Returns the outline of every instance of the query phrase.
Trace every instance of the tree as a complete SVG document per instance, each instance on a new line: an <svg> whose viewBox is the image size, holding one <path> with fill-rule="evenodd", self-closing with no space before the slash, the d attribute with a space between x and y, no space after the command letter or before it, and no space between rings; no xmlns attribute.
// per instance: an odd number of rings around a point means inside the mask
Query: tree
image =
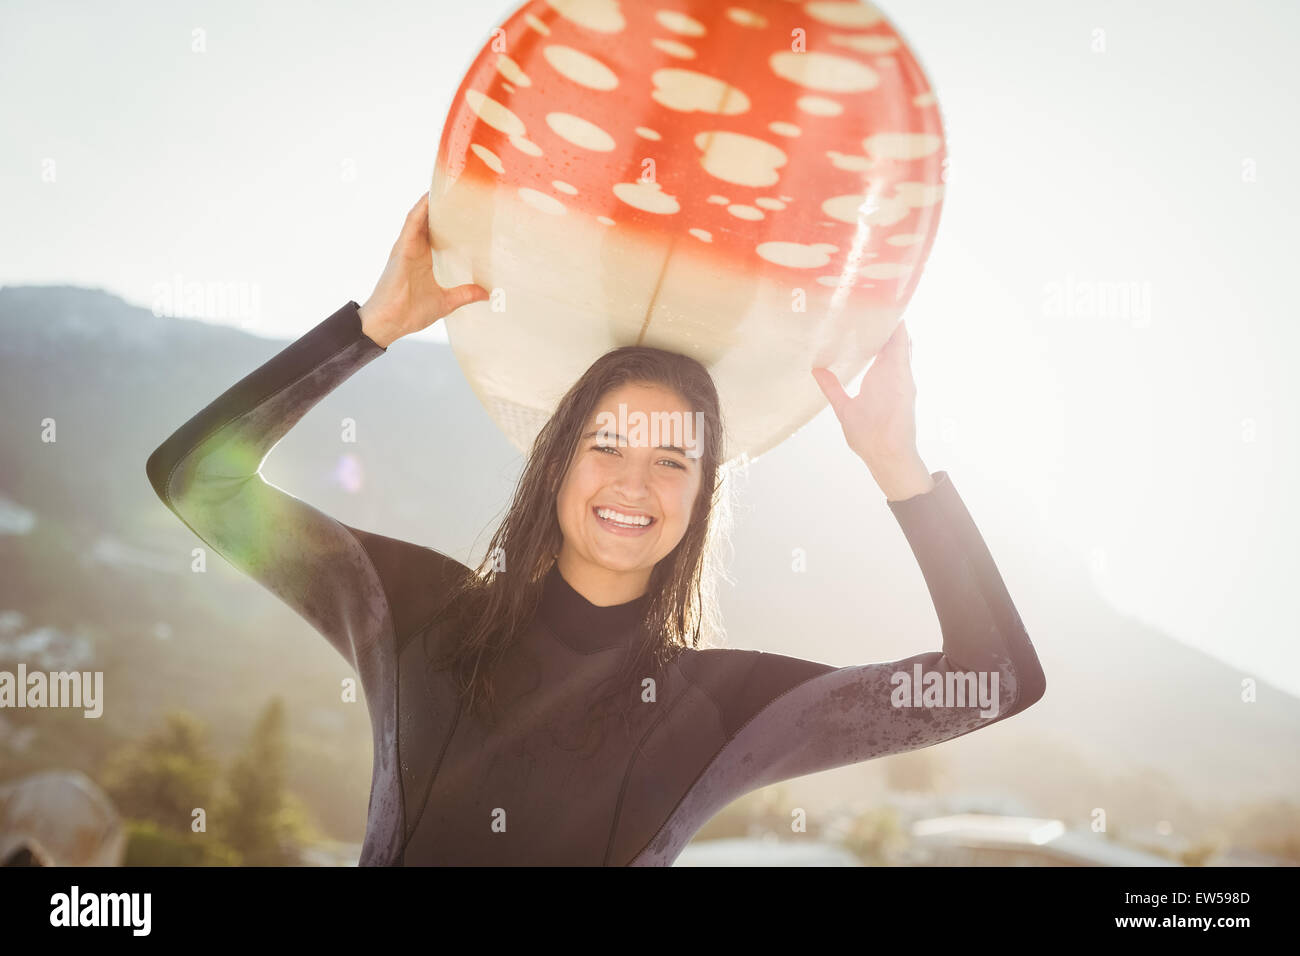
<svg viewBox="0 0 1300 956"><path fill-rule="evenodd" d="M126 745L108 755L99 781L124 816L128 839L124 863L128 866L170 866L235 865L240 861L237 853L207 832L192 832L195 809L208 810L217 799L218 764L208 751L205 726L196 716L184 711L172 711L164 716L163 726L140 740Z"/></svg>
<svg viewBox="0 0 1300 956"><path fill-rule="evenodd" d="M285 791L287 743L284 701L278 695L270 701L256 722L244 752L233 764L228 776L229 795L220 814L223 839L241 854L244 865L261 866L296 865L301 863L300 849L310 830L302 804Z"/></svg>
<svg viewBox="0 0 1300 956"><path fill-rule="evenodd" d="M124 746L109 756L100 775L100 782L124 816L152 821L164 828L183 833L189 833L194 809L209 806L214 794L219 768L207 749L205 726L197 717L185 711L172 711L165 715L163 727L139 741Z"/></svg>

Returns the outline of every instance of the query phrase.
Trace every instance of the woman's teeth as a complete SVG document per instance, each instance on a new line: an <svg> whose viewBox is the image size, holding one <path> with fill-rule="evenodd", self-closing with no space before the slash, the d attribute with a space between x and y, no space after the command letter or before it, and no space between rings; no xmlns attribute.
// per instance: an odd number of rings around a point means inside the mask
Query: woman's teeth
<svg viewBox="0 0 1300 956"><path fill-rule="evenodd" d="M632 516L608 509L601 508L596 510L597 515L601 518L623 527L645 527L652 523L654 519L647 516Z"/></svg>

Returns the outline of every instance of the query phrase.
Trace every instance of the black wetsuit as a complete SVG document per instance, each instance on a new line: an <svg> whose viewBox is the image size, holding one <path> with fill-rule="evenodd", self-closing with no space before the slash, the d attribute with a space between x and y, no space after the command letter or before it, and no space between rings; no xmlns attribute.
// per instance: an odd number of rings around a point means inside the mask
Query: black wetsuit
<svg viewBox="0 0 1300 956"><path fill-rule="evenodd" d="M653 699L634 710L630 723L615 715L594 754L574 745L584 705L622 661L620 648L635 632L648 598L605 608L587 602L552 568L533 624L505 657L496 686L507 707L492 730L461 706L449 673L425 666L431 654L449 646L449 625L429 625L462 564L436 550L348 526L265 481L259 470L269 451L308 410L385 350L362 333L357 303L351 301L215 399L162 443L148 459L147 474L160 499L209 546L287 603L337 648L360 675L372 724L375 761L361 865L489 864L668 865L708 818L744 793L773 782L946 741L1017 713L1042 697L1046 684L1035 653L987 547L945 471L935 472L932 491L889 504L920 565L941 625L943 648L898 661L843 667L744 649L685 650L665 668ZM893 674L912 674L917 663L927 672L984 671L998 675L1000 698L996 716L981 715L980 706L897 707Z"/></svg>

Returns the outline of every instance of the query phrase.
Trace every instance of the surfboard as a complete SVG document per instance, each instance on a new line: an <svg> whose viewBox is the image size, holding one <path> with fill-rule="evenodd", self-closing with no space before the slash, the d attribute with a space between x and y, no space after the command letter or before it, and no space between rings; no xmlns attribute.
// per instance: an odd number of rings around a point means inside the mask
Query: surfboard
<svg viewBox="0 0 1300 956"><path fill-rule="evenodd" d="M620 345L641 344L689 354L707 366L720 392L726 430L725 459L757 458L802 427L826 405L810 369L824 365L845 384L860 373L893 331L914 291L938 229L947 149L937 99L916 57L879 8L859 0L642 3L616 0L530 0L495 28L465 74L446 117L433 174L429 206L435 277L445 286L475 281L493 294L445 318L450 344L474 392L514 446L525 452L563 394L599 355Z"/></svg>

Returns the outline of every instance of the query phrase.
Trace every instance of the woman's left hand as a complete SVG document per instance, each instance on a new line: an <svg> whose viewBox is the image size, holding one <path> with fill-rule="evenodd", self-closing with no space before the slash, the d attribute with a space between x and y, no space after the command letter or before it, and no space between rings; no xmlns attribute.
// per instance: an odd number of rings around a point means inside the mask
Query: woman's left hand
<svg viewBox="0 0 1300 956"><path fill-rule="evenodd" d="M858 396L850 397L832 372L824 368L813 369L812 373L839 420L849 447L864 461L889 500L898 500L931 490L933 481L916 448L915 385L910 365L911 341L904 322L900 321L890 338L881 349L864 375Z"/></svg>

